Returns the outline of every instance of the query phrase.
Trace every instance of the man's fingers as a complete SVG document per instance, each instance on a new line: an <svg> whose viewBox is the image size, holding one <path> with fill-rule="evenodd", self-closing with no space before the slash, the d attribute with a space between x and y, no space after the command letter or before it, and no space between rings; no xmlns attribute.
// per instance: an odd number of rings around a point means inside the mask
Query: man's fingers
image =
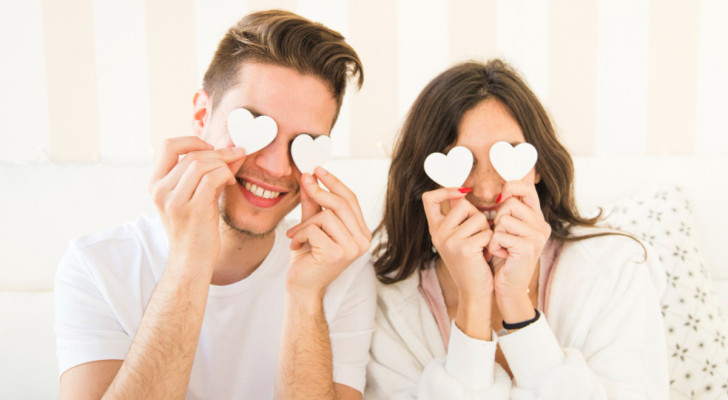
<svg viewBox="0 0 728 400"><path fill-rule="evenodd" d="M225 185L235 184L235 179L228 167L224 165L219 165L218 167L208 172L201 177L200 181L195 190L192 197L192 202L199 201L205 204L216 202L221 192Z"/></svg>
<svg viewBox="0 0 728 400"><path fill-rule="evenodd" d="M332 210L354 236L366 236L369 234L366 226L362 227L354 214L360 210L354 211L348 201L336 194L330 192L318 186L313 177L308 174L302 174L302 184L308 195L318 206Z"/></svg>
<svg viewBox="0 0 728 400"><path fill-rule="evenodd" d="M306 173L301 175L301 188L300 192L302 213L301 222L304 222L318 213L322 210L322 207L311 198L309 191L319 187L318 185L310 174Z"/></svg>
<svg viewBox="0 0 728 400"><path fill-rule="evenodd" d="M232 175L227 165L223 161L212 159L202 159L191 162L184 171L176 185L170 192L173 192L173 196L183 201L189 201L198 190L198 187L203 177L210 172L219 168L226 170L227 175L225 180L227 181Z"/></svg>
<svg viewBox="0 0 728 400"><path fill-rule="evenodd" d="M300 231L292 237L290 248L292 250L297 250L307 243L314 249L330 249L332 250L337 247L331 238L322 231L322 229L315 225L309 225L308 227Z"/></svg>
<svg viewBox="0 0 728 400"><path fill-rule="evenodd" d="M180 156L193 151L197 151L212 150L214 147L196 136L185 136L166 139L162 144L160 153L151 177L151 181L155 182L167 175L172 168L177 164Z"/></svg>
<svg viewBox="0 0 728 400"><path fill-rule="evenodd" d="M185 173L190 166L195 163L199 163L205 160L221 161L230 165L230 169L234 175L244 160L244 150L238 147L236 148L228 148L206 151L198 151L189 153L183 156L181 160L163 177L159 179L156 183L157 188L152 187L152 191L161 189L168 191L174 190ZM152 181L153 185L156 182Z"/></svg>
<svg viewBox="0 0 728 400"><path fill-rule="evenodd" d="M325 210L292 228L287 232L287 236L291 237L295 237L298 232L306 229L311 225L319 227L336 243L351 252L353 257L359 255L354 252L358 252L358 246L354 238L336 215L330 210Z"/></svg>
<svg viewBox="0 0 728 400"><path fill-rule="evenodd" d="M315 174L319 179L331 192L340 196L347 200L354 211L355 216L359 223L361 228L368 230L356 195L339 179L321 166L316 168Z"/></svg>

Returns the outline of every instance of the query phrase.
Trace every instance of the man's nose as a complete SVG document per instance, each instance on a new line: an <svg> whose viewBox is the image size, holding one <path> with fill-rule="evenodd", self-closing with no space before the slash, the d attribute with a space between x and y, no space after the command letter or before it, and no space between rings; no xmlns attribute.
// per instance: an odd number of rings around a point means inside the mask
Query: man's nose
<svg viewBox="0 0 728 400"><path fill-rule="evenodd" d="M282 177L290 175L292 172L292 163L289 150L289 142L283 139L280 134L269 144L258 152L255 161L256 165L267 172L271 177Z"/></svg>

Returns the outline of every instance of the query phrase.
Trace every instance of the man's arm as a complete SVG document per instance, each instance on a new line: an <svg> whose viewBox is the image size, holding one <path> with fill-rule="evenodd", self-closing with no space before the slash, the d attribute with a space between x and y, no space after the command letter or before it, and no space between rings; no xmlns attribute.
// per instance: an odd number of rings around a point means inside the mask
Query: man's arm
<svg viewBox="0 0 728 400"><path fill-rule="evenodd" d="M79 365L65 372L61 379L60 398L116 398L181 399L185 396L202 324L214 263L220 252L219 223L217 201L223 185L235 183L232 169L240 166L244 153L230 149L212 150L211 146L197 137L181 137L167 140L152 179L151 190L170 243L169 258L164 272L146 308L140 324L125 360L111 362L99 361Z"/></svg>
<svg viewBox="0 0 728 400"><path fill-rule="evenodd" d="M85 363L70 369L62 375L60 383L60 399L135 398L162 399L184 398L186 392L201 327L209 284L209 276L206 283L203 278L174 276L165 272L146 309L139 328L125 360L108 360Z"/></svg>
<svg viewBox="0 0 728 400"><path fill-rule="evenodd" d="M361 399L361 393L354 388L333 382L332 352L328 326L324 312L323 301L327 286L358 257L368 249L371 235L365 224L356 196L341 182L322 168L318 168L316 175L331 192L321 189L309 174L302 175L301 205L302 209L302 223L290 229L288 235L292 237L292 259L286 282L285 308L276 392L278 398L289 399Z"/></svg>
<svg viewBox="0 0 728 400"><path fill-rule="evenodd" d="M279 392L293 393L295 398L308 399L314 398L321 399L361 399L362 395L359 391L346 385L333 383L332 354L328 328L323 309L323 299L296 299L292 296L286 296L282 346L280 350L281 358L279 375L284 381L277 382L280 388Z"/></svg>

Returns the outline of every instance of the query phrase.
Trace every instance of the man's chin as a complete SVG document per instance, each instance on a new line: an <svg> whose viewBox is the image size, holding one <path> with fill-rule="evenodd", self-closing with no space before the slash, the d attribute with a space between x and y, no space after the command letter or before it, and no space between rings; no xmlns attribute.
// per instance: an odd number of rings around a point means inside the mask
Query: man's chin
<svg viewBox="0 0 728 400"><path fill-rule="evenodd" d="M221 212L221 219L225 224L231 231L236 233L245 238L252 239L260 239L268 237L273 234L277 225L272 226L269 230L261 229L255 229L251 227L237 224L227 213Z"/></svg>

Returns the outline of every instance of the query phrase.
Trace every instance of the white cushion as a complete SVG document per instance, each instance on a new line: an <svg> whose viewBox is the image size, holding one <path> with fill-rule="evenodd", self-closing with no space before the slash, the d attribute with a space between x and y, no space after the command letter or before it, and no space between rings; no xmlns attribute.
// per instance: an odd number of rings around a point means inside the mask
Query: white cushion
<svg viewBox="0 0 728 400"><path fill-rule="evenodd" d="M55 353L55 337L53 331L54 312L52 291L25 292L0 292L0 321L2 321L0 331L0 352L2 360L0 364L0 399L50 399L58 397L58 371Z"/></svg>
<svg viewBox="0 0 728 400"><path fill-rule="evenodd" d="M728 325L720 309L720 299L716 294L710 278L710 269L705 263L695 236L695 230L690 203L681 189L674 186L664 186L634 196L619 202L609 209L607 222L611 227L634 234L654 248L663 264L667 275L668 285L661 302L665 324L671 385L671 399L715 399L719 394L728 395L728 351L727 344Z"/></svg>

